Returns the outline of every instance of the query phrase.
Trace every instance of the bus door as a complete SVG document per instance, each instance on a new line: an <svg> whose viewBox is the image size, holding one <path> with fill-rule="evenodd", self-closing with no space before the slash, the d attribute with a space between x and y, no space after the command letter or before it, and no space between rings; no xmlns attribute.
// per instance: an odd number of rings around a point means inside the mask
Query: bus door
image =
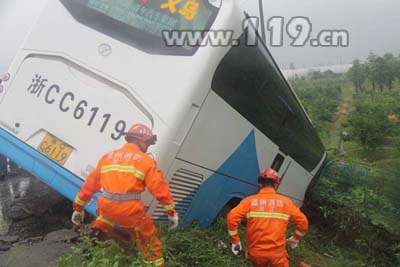
<svg viewBox="0 0 400 267"><path fill-rule="evenodd" d="M276 155L271 165L271 168L278 172L280 176L281 180L281 184L284 179L291 164L291 158L286 156L284 153L279 150Z"/></svg>
<svg viewBox="0 0 400 267"><path fill-rule="evenodd" d="M285 155L280 151L276 156L271 166L275 170L277 170L281 178L280 184L278 188L278 193L282 194L292 199L296 205L301 206L303 202L304 197L304 193L306 190L308 185L311 180L312 176L300 165L289 156Z"/></svg>

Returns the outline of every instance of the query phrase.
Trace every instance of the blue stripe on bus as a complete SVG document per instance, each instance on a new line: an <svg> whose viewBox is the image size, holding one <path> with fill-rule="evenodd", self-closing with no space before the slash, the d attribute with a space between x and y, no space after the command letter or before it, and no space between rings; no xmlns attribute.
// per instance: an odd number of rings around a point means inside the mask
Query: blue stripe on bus
<svg viewBox="0 0 400 267"><path fill-rule="evenodd" d="M4 155L48 185L72 201L73 201L84 181L82 180L70 172L60 166L36 150L15 137L4 130L0 128L0 153ZM97 200L98 194L96 194L91 202L85 208L88 212L94 215L96 214Z"/></svg>
<svg viewBox="0 0 400 267"><path fill-rule="evenodd" d="M227 204L230 199L234 198L238 198L242 199L258 191L258 186L257 181L260 171L256 147L254 129L245 139L231 156L221 165L219 169L206 180L200 187L194 198L192 203L187 212L182 220L182 226L188 226L194 221L199 221L200 225L205 228L209 227L223 207ZM235 177L239 177L249 183L242 182L239 180L234 179L222 174L226 174Z"/></svg>
<svg viewBox="0 0 400 267"><path fill-rule="evenodd" d="M225 204L232 198L243 198L257 192L257 178L260 172L256 150L254 130L249 135L231 156L222 164L218 170L205 181L199 189L188 211L182 220L182 225L188 225L197 219L203 227L208 227L213 221ZM36 150L2 129L0 127L0 153L5 155L17 164L60 193L72 201L81 188L83 181ZM97 202L97 198L100 194L96 194L91 202L86 206L86 210L94 215L96 214ZM250 183L245 183L228 177L220 173L240 177Z"/></svg>

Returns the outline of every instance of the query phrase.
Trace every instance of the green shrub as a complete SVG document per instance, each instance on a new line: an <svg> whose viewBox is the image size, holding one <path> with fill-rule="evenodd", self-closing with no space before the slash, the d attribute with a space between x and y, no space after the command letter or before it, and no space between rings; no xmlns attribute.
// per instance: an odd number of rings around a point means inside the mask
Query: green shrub
<svg viewBox="0 0 400 267"><path fill-rule="evenodd" d="M336 112L341 99L341 89L343 84L343 80L337 78L335 79L320 78L318 79L296 80L292 82L294 88L298 96L306 110L319 134L323 136L327 135L328 128L330 127L335 119Z"/></svg>
<svg viewBox="0 0 400 267"><path fill-rule="evenodd" d="M203 267L214 266L248 266L247 261L242 257L236 257L232 256L231 249L224 219L220 219L209 229L205 230L196 225L186 229L169 232L165 225L160 225L158 234L163 245L164 258L168 267L176 267L199 266ZM110 245L105 248L93 245L88 238L85 238L81 244L74 248L72 253L68 253L61 258L58 263L58 267L134 267L142 266L141 260L139 254L132 244L124 249L115 242L110 242ZM243 230L239 232L243 237ZM245 239L243 239L243 244L245 243Z"/></svg>
<svg viewBox="0 0 400 267"><path fill-rule="evenodd" d="M399 132L399 122L392 121L389 119L391 114L399 114L400 92L384 92L386 93L374 94L370 94L366 93L357 95L354 102L354 111L350 117L349 123L352 129L352 135L358 140L365 150L375 150L388 137Z"/></svg>
<svg viewBox="0 0 400 267"><path fill-rule="evenodd" d="M318 223L326 234L333 242L341 247L347 247L365 254L370 266L398 266L399 262L396 261L396 247L399 242L400 238L397 231L390 231L394 228L388 226L390 217L383 213L385 209L395 211L394 202L378 192L382 184L378 182L374 188L373 183L365 183L365 167L340 163L333 163L325 172L309 195L310 198L307 202L308 206L305 208L319 212L320 216L313 215L314 219L319 218ZM371 175L370 179L377 179Z"/></svg>

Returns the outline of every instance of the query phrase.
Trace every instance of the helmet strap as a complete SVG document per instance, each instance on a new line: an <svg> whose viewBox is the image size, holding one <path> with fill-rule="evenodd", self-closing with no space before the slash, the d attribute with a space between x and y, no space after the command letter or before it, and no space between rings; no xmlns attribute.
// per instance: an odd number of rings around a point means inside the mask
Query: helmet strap
<svg viewBox="0 0 400 267"><path fill-rule="evenodd" d="M140 142L137 142L137 146L138 145L142 152L146 153L148 149L149 145L148 143L142 142L138 141Z"/></svg>

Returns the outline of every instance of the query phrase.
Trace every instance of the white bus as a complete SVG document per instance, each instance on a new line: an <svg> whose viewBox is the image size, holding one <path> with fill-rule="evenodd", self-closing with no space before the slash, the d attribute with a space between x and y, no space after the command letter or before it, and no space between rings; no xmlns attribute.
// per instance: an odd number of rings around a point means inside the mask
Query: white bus
<svg viewBox="0 0 400 267"><path fill-rule="evenodd" d="M325 158L324 148L304 110L265 46L255 31L243 31L243 22L247 15L232 1L210 0L50 0L14 60L0 87L0 152L70 199L74 198L84 180L102 155L123 145L123 135L132 123L148 124L158 136L158 143L150 149L169 183L184 225L188 225L196 220L205 227L209 226L224 207L233 205L243 198L258 191L257 178L260 170L270 166L279 171L283 180L278 191L288 196L301 206L308 185L321 168ZM166 30L230 30L240 43L234 46L167 46L161 32ZM142 197L149 213L156 220L163 221L163 210L149 193L145 192ZM95 214L96 197L86 209Z"/></svg>

